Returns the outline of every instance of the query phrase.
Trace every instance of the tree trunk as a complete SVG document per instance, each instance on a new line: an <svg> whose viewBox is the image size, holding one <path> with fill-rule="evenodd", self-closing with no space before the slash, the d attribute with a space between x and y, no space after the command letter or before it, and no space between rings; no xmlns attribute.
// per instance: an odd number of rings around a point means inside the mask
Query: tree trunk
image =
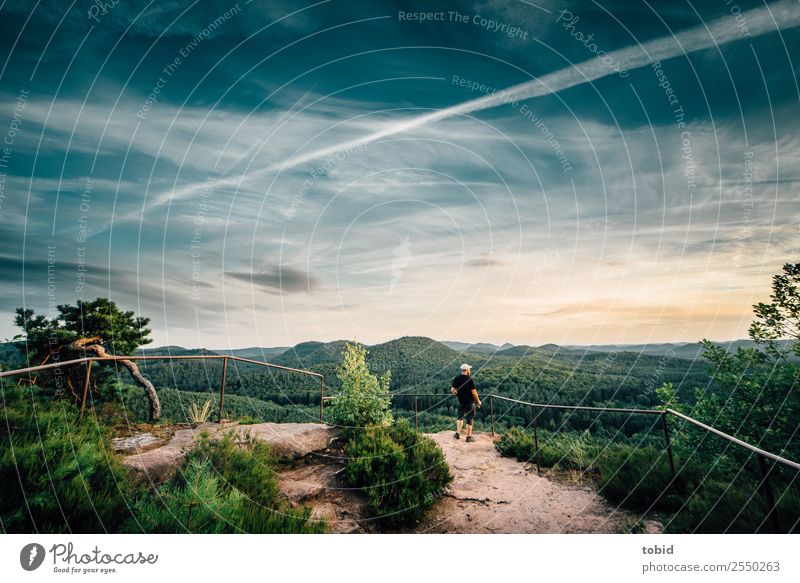
<svg viewBox="0 0 800 583"><path fill-rule="evenodd" d="M153 385L147 378L143 376L135 362L131 360L119 360L118 362L126 368L132 377L138 384L144 388L150 402L150 420L154 421L160 418L161 411L159 398ZM96 343L100 340L99 336L98 337L82 338L74 341L67 346L70 350L78 352L90 352L97 356L109 356L106 352L103 346Z"/></svg>

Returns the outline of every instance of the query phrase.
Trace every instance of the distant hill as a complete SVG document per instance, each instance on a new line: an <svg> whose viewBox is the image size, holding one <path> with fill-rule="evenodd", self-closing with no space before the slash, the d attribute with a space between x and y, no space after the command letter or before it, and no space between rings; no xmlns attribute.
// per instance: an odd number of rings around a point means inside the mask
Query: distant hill
<svg viewBox="0 0 800 583"><path fill-rule="evenodd" d="M569 346L565 349L576 351L584 350L607 353L614 352L628 352L651 355L671 356L679 358L694 360L702 357L703 348L698 341L694 343L662 343L644 344L610 345ZM731 352L741 348L753 348L757 346L752 340L746 339L715 342ZM784 341L784 346L788 347L790 341Z"/></svg>
<svg viewBox="0 0 800 583"><path fill-rule="evenodd" d="M332 364L341 362L341 353L346 343L345 339L326 343L315 341L304 342L286 350L281 354L272 359L271 362L275 364L297 368L308 368L324 364Z"/></svg>
<svg viewBox="0 0 800 583"><path fill-rule="evenodd" d="M404 337L399 339L376 345L370 348L368 358L370 365L377 372L387 369L391 369L393 378L397 385L407 387L418 386L433 378L452 379L458 372L459 367L465 359L462 353L449 347L442 343L426 337Z"/></svg>
<svg viewBox="0 0 800 583"><path fill-rule="evenodd" d="M445 370L449 374L457 370L461 362L460 352L432 339L424 337L404 337L367 347L370 366L378 373L391 368L394 377L415 370L423 370L427 372ZM299 344L273 359L272 363L299 368L311 368L323 365L337 364L341 362L341 355L346 343L345 339L326 343L316 342L307 342Z"/></svg>
<svg viewBox="0 0 800 583"><path fill-rule="evenodd" d="M146 356L174 356L197 355L209 355L216 354L212 351L207 349L197 348L191 348L191 349L173 345L167 345L169 346L164 346L149 348L139 348L134 353Z"/></svg>
<svg viewBox="0 0 800 583"><path fill-rule="evenodd" d="M280 355L290 349L289 347L248 347L250 348L232 349L213 349L212 352L219 354L223 354L257 360L271 361L275 357Z"/></svg>
<svg viewBox="0 0 800 583"><path fill-rule="evenodd" d="M136 351L137 354L152 356L163 356L214 355L214 354L235 356L262 361L270 361L277 356L289 349L286 347L254 347L238 349L215 349L189 348L174 345L141 348Z"/></svg>
<svg viewBox="0 0 800 583"><path fill-rule="evenodd" d="M522 358L534 355L571 359L589 353L631 353L640 355L663 356L692 360L702 359L702 348L699 342L660 343L642 344L574 345L545 344L538 347L506 343L500 346L489 343L469 343L457 341L438 341L424 337L404 337L368 347L371 363L390 363L394 369L399 361L404 368L410 366L422 366L428 369L442 367L455 371L458 359L477 365L499 358ZM213 349L187 348L175 345L139 348L135 354L148 355L183 355L226 354L298 368L306 368L324 365L334 365L340 362L345 339L330 342L306 341L291 347L253 347L234 349ZM12 343L0 343L0 362L22 366L24 358ZM751 348L757 346L753 341L746 339L716 342L731 351L741 348Z"/></svg>
<svg viewBox="0 0 800 583"><path fill-rule="evenodd" d="M440 341L443 345L459 352L470 352L493 353L501 350L510 348L514 346L514 344L506 343L501 346L488 343L469 343L454 341Z"/></svg>

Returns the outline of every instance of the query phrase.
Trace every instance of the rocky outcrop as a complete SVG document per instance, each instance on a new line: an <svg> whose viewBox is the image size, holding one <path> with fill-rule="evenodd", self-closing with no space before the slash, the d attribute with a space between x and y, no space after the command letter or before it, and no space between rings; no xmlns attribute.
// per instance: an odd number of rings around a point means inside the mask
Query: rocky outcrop
<svg viewBox="0 0 800 583"><path fill-rule="evenodd" d="M213 423L204 423L192 428L177 430L169 442L163 446L130 455L123 460L123 464L128 467L135 482L157 485L172 478L183 463L187 452L196 445L197 438L203 431L207 431L212 435L225 428Z"/></svg>
<svg viewBox="0 0 800 583"><path fill-rule="evenodd" d="M207 431L212 438L219 437L231 430L239 434L243 440L247 432L254 438L268 443L277 456L284 459L295 459L326 449L332 437L332 429L324 425L308 423L297 424L291 423L280 424L268 423L249 425L205 423L192 428L177 430L168 443L145 451L140 450L124 458L123 463L130 470L134 481L154 485L162 483L172 478L183 463L188 452L196 445L198 437L203 431Z"/></svg>
<svg viewBox="0 0 800 583"><path fill-rule="evenodd" d="M332 429L326 425L311 423L263 423L251 425L241 425L234 428L241 435L248 433L254 438L269 444L276 455L283 459L297 459L313 453L322 451L327 448L332 437Z"/></svg>
<svg viewBox="0 0 800 583"><path fill-rule="evenodd" d="M334 533L355 533L374 532L375 520L370 520L366 505L366 499L359 491L343 486L339 477L344 466L341 459L323 457L309 458L310 464L279 472L278 477L281 496L294 507L311 507L313 519L324 520L330 531Z"/></svg>
<svg viewBox="0 0 800 583"><path fill-rule="evenodd" d="M141 453L161 446L165 444L165 440L157 437L150 433L138 433L132 436L115 438L111 440L111 445L114 451L121 454L126 455L134 453Z"/></svg>

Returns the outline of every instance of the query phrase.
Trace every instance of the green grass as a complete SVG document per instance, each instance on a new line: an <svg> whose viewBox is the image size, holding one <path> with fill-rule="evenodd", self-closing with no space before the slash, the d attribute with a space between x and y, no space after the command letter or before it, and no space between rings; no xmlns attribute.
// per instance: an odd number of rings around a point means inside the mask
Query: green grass
<svg viewBox="0 0 800 583"><path fill-rule="evenodd" d="M105 428L89 417L79 426L76 407L65 402L39 401L35 395L36 389L5 385L3 389L4 418L0 432L0 480L4 486L0 490L0 522L6 533L91 533L116 532L129 513L128 502L141 493L128 482L128 474L108 445L108 436Z"/></svg>
<svg viewBox="0 0 800 583"><path fill-rule="evenodd" d="M186 532L209 533L313 533L325 531L324 524L311 520L309 510L289 508L279 499L274 457L266 444L248 438L239 444L230 433L219 441L202 436L197 447L190 452L175 478L152 491L133 484L127 470L109 446L110 436L106 421L124 418L124 414L108 402L100 410L100 421L89 413L79 425L77 408L71 403L40 397L39 387L2 386L4 422L0 426L0 525L5 533L182 533Z"/></svg>
<svg viewBox="0 0 800 583"><path fill-rule="evenodd" d="M243 444L237 445L238 434L230 432L221 439L210 439L208 433L203 432L196 448L189 453L183 466L174 480L158 488L155 494L139 500L135 509L135 518L128 521L123 529L127 532L163 533L200 533L209 534L232 533L318 533L326 530L323 523L311 520L309 509L296 510L279 501L278 481L274 470L275 458L266 444L247 437Z"/></svg>

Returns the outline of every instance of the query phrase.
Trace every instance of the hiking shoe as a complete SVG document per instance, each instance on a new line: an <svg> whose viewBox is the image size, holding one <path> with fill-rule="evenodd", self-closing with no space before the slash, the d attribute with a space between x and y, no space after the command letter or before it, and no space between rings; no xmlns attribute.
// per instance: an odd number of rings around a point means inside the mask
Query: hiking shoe
<svg viewBox="0 0 800 583"><path fill-rule="evenodd" d="M454 432L454 438L456 439L460 439L460 433L456 432L455 434Z"/></svg>
<svg viewBox="0 0 800 583"><path fill-rule="evenodd" d="M466 442L474 442L475 440L473 436L469 436L466 438Z"/></svg>

